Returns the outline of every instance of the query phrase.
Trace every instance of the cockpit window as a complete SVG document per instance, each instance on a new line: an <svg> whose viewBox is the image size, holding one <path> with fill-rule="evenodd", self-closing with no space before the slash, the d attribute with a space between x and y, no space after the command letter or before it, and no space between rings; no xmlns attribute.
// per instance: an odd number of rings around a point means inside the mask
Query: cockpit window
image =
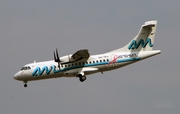
<svg viewBox="0 0 180 114"><path fill-rule="evenodd" d="M30 66L26 66L21 69L22 70L27 70L31 69Z"/></svg>

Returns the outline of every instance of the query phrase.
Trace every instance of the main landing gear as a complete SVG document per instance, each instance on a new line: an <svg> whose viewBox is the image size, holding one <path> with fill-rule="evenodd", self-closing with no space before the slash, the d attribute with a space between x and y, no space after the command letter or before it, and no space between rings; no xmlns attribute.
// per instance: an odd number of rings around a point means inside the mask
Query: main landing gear
<svg viewBox="0 0 180 114"><path fill-rule="evenodd" d="M86 80L86 76L81 74L78 74L77 77L79 77L80 82L84 82Z"/></svg>

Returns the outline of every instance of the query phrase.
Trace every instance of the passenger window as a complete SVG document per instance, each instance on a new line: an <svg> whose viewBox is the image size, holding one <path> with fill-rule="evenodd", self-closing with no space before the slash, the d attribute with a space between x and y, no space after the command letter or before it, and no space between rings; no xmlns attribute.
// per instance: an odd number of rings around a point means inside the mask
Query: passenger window
<svg viewBox="0 0 180 114"><path fill-rule="evenodd" d="M92 62L95 63L95 61Z"/></svg>
<svg viewBox="0 0 180 114"><path fill-rule="evenodd" d="M102 62L102 60L99 61Z"/></svg>
<svg viewBox="0 0 180 114"><path fill-rule="evenodd" d="M96 62L98 63L98 59Z"/></svg>
<svg viewBox="0 0 180 114"><path fill-rule="evenodd" d="M91 60L89 63L91 64Z"/></svg>
<svg viewBox="0 0 180 114"><path fill-rule="evenodd" d="M105 62L105 60L102 61Z"/></svg>

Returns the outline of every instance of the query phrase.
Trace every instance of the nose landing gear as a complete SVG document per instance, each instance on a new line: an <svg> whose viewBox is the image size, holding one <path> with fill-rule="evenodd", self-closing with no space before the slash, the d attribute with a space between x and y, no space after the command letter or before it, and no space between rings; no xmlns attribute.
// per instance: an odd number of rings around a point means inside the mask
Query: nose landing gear
<svg viewBox="0 0 180 114"><path fill-rule="evenodd" d="M28 81L24 81L24 86L26 89Z"/></svg>
<svg viewBox="0 0 180 114"><path fill-rule="evenodd" d="M27 84L25 82L24 87L27 87Z"/></svg>

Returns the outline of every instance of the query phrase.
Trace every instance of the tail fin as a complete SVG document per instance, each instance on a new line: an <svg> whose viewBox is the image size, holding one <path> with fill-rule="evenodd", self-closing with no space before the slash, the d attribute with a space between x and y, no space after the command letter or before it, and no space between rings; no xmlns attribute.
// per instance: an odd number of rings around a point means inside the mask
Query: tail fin
<svg viewBox="0 0 180 114"><path fill-rule="evenodd" d="M143 25L142 25L137 36L133 39L125 46L122 48L120 48L110 52L109 53L117 52L130 51L151 51L153 48L154 40L156 31L157 21L148 21Z"/></svg>

